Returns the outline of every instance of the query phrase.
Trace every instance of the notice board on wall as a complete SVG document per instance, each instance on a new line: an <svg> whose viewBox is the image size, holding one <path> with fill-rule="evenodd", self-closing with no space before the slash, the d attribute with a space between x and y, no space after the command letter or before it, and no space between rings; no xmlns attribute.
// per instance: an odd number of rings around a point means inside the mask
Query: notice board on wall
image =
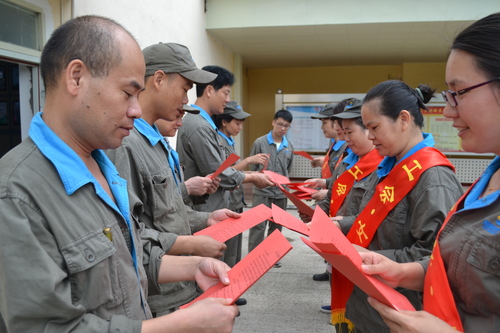
<svg viewBox="0 0 500 333"><path fill-rule="evenodd" d="M287 137L294 146L294 150L303 150L311 152L325 152L328 148L330 143L330 139L324 137L321 127L321 121L316 119L311 119L311 116L317 115L325 105L286 105L284 108L292 113L293 117L292 125L288 131Z"/></svg>
<svg viewBox="0 0 500 333"><path fill-rule="evenodd" d="M444 153L463 152L461 145L460 139L457 134L457 130L453 126L453 119L447 118L443 116L444 104L427 104L428 110L421 110L424 117L424 126L423 131L427 133L432 133L435 141L435 147Z"/></svg>
<svg viewBox="0 0 500 333"><path fill-rule="evenodd" d="M304 150L313 153L325 153L330 144L330 139L324 137L321 127L322 122L317 119L312 119L311 116L317 115L326 104L333 103L337 103L347 98L355 98L362 99L365 94L351 94L276 94L276 110L285 109L291 112L293 116L292 125L287 134L287 138L292 142L295 150Z"/></svg>
<svg viewBox="0 0 500 333"><path fill-rule="evenodd" d="M321 121L316 119L310 119L314 114L318 114L321 109L328 103L337 103L346 98L354 98L363 99L365 94L354 93L352 94L276 94L276 110L282 109L286 109L290 111L294 118L290 129L286 137L293 143L296 150L303 150L314 153L318 153L325 152L329 145L330 140L324 137L321 127ZM443 112L445 104L440 95L436 94L435 98L427 106L429 110L422 110L424 121L423 133L432 133L435 141L435 147L446 154L473 155L477 154L464 152L461 146L460 139L457 134L457 130L452 125L454 120L444 117Z"/></svg>
<svg viewBox="0 0 500 333"><path fill-rule="evenodd" d="M329 140L325 138L321 130L321 121L310 118L314 113L318 113L327 103L337 103L346 98L354 97L362 100L365 94L276 94L276 110L283 109L288 109L294 117L291 127L287 135L288 139L293 143L296 150L304 150L316 156L324 154L329 144ZM463 184L469 184L479 177L494 156L494 154L479 154L462 151L460 139L457 134L457 130L453 126L453 120L444 117L443 113L445 105L444 100L437 93L435 98L427 106L429 110L423 110L424 123L423 132L432 134L435 141L435 147L445 154L456 168L456 172L459 179ZM320 170L311 168L308 160L296 158L292 170L293 177L300 178L317 178L318 174L310 174Z"/></svg>

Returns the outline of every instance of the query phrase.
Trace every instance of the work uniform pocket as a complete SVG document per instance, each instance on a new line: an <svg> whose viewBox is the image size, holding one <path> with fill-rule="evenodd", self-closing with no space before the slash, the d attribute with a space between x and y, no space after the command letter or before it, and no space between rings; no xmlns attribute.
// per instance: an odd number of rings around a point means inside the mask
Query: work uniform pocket
<svg viewBox="0 0 500 333"><path fill-rule="evenodd" d="M71 295L73 304L80 304L89 311L96 309L102 306L111 307L122 302L123 297L120 291L120 285L118 274L118 258L114 255L117 251L113 244L105 235L102 230L97 230L64 246L61 251L67 265L69 273L69 279L71 286Z"/></svg>
<svg viewBox="0 0 500 333"><path fill-rule="evenodd" d="M486 237L480 236L476 233L472 239L472 247L467 258L467 263L460 263L456 270L460 273L465 288L461 290L468 290L460 294L465 304L470 304L470 308L482 312L498 313L500 306L500 298L493 296L498 294L500 279L500 243Z"/></svg>
<svg viewBox="0 0 500 333"><path fill-rule="evenodd" d="M163 214L169 213L173 213L177 211L177 207L173 204L174 200L175 191L178 191L177 187L172 177L169 182L169 177L165 176L164 172L159 173L161 174L152 175L153 191L153 198L149 198L149 200L153 200L154 206L154 216L155 220L160 219Z"/></svg>
<svg viewBox="0 0 500 333"><path fill-rule="evenodd" d="M497 275L495 276L500 277L500 244L486 238L478 238L475 242L469 255L467 259L468 262L478 268L490 274Z"/></svg>

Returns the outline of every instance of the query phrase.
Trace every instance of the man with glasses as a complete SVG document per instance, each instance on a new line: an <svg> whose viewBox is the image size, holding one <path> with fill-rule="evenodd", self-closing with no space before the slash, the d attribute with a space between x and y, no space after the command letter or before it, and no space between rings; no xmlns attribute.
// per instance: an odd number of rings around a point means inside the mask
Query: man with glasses
<svg viewBox="0 0 500 333"><path fill-rule="evenodd" d="M293 119L292 114L287 110L280 110L275 113L272 123L273 129L267 134L256 139L251 149L250 156L261 153L267 154L269 158L267 167L260 165L250 165L251 171L259 171L264 168L284 176L288 177L291 170L293 159L293 145L286 139L286 134L290 127ZM270 208L273 203L283 209L286 209L287 199L278 187L260 189L254 187L253 192L252 206L254 207L263 203ZM252 250L263 241L266 227L269 222L268 236L276 229L281 231L282 227L274 222L269 221L265 221L251 228L249 233L248 252ZM282 267L279 261L274 267Z"/></svg>

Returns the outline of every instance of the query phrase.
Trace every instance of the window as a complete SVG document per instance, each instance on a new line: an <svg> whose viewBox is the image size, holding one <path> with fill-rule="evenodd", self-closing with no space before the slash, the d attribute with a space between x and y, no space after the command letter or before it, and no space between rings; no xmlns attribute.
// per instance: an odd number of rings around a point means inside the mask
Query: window
<svg viewBox="0 0 500 333"><path fill-rule="evenodd" d="M41 50L41 46L39 34L39 14L35 12L12 3L7 2L0 0L0 41L9 43L36 50Z"/></svg>

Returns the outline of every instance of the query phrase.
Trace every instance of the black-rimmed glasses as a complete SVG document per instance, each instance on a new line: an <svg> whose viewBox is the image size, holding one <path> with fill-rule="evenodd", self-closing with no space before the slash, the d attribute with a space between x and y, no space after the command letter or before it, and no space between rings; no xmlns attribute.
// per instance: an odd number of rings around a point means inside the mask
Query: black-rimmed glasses
<svg viewBox="0 0 500 333"><path fill-rule="evenodd" d="M276 124L277 126L282 128L284 129L288 129L292 126L289 124L284 124L280 122L277 122Z"/></svg>
<svg viewBox="0 0 500 333"><path fill-rule="evenodd" d="M496 78L477 84L460 90L455 92L450 90L442 91L441 94L446 102L447 102L453 107L457 107L458 103L455 96L460 95L462 95L474 89L493 82L499 80L500 80L500 77L496 77Z"/></svg>

